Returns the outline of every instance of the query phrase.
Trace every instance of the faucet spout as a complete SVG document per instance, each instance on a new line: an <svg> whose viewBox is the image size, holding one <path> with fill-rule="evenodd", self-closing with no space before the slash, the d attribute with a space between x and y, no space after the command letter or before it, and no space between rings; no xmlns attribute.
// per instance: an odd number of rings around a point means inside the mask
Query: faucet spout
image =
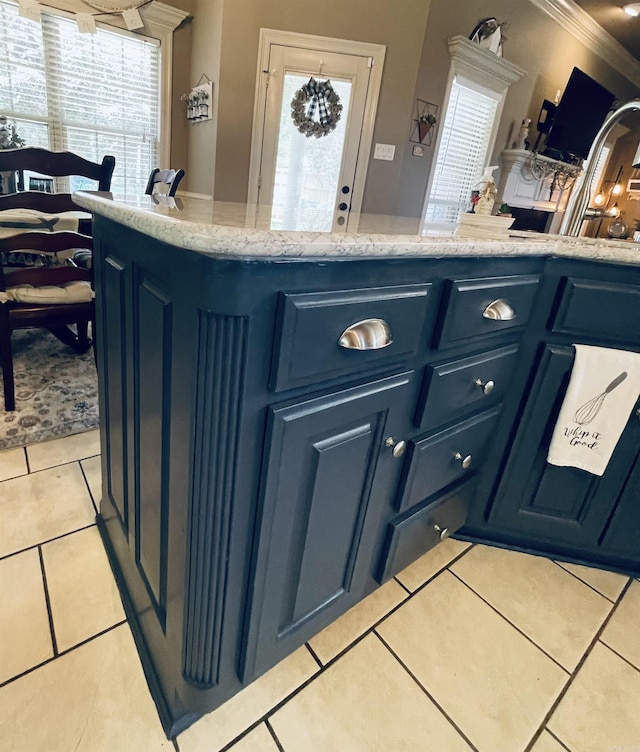
<svg viewBox="0 0 640 752"><path fill-rule="evenodd" d="M640 99L633 99L621 105L609 115L596 135L585 164L584 171L578 179L569 199L559 233L561 235L577 237L586 215L591 194L591 185L599 157L606 140L613 128L624 115L631 111L640 109Z"/></svg>

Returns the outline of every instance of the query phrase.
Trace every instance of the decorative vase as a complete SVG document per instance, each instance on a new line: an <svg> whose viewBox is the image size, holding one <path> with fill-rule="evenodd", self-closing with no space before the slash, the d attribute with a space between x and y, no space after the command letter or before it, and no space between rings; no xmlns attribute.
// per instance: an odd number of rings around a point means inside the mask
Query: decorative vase
<svg viewBox="0 0 640 752"><path fill-rule="evenodd" d="M418 129L419 139L422 144L432 126L429 122L418 121Z"/></svg>

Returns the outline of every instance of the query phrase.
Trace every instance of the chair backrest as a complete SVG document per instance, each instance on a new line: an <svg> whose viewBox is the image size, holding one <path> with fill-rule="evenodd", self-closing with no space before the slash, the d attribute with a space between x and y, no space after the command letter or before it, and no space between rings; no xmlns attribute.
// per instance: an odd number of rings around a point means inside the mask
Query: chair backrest
<svg viewBox="0 0 640 752"><path fill-rule="evenodd" d="M23 209L35 210L49 214L54 214L69 211L81 211L80 207L73 202L72 197L70 193L47 193L36 191L21 191L14 193L0 195L0 211L6 210Z"/></svg>
<svg viewBox="0 0 640 752"><path fill-rule="evenodd" d="M93 282L92 271L71 265L48 267L31 267L17 268L5 275L5 262L6 254L21 252L52 255L81 248L93 250L93 237L70 231L52 232L42 232L30 231L0 239L0 291L6 291L8 281L11 286L29 284L34 286L51 285L60 285L70 281L81 280Z"/></svg>
<svg viewBox="0 0 640 752"><path fill-rule="evenodd" d="M151 172L145 192L146 195L151 195L156 192L162 192L169 196L174 196L179 184L185 173L182 168L177 171L170 169L163 170L156 168ZM161 186L166 186L166 190L161 190Z"/></svg>
<svg viewBox="0 0 640 752"><path fill-rule="evenodd" d="M115 156L104 156L101 163L91 162L76 154L69 152L58 152L36 147L26 147L14 149L0 150L0 172L11 171L17 171L19 176L18 187L20 191L24 190L24 171L29 170L54 177L73 176L79 176L88 178L98 182L97 190L109 192L115 164Z"/></svg>

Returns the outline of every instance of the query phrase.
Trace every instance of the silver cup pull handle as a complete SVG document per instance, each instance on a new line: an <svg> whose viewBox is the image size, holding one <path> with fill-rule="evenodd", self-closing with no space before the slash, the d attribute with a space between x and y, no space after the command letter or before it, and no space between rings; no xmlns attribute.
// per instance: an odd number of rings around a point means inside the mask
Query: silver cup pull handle
<svg viewBox="0 0 640 752"><path fill-rule="evenodd" d="M494 320L503 321L513 320L517 316L515 309L504 299L497 299L487 305L482 314L483 318Z"/></svg>
<svg viewBox="0 0 640 752"><path fill-rule="evenodd" d="M393 340L389 325L383 319L371 318L354 323L343 332L338 341L339 346L346 349L363 350L375 350L384 348L392 344Z"/></svg>

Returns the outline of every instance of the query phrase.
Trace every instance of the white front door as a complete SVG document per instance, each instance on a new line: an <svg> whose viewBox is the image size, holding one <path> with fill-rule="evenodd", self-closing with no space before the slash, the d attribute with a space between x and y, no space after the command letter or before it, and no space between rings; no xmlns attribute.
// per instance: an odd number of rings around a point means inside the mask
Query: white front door
<svg viewBox="0 0 640 752"><path fill-rule="evenodd" d="M257 226L276 230L327 231L355 230L361 204L382 64L373 81L374 58L358 49L351 53L328 51L321 43L314 47L270 42L264 52L266 60L261 85L265 87L263 116L254 127L250 197L257 206ZM303 135L292 119L292 101L296 93L312 79L322 83L329 81L343 107L335 129L320 137ZM319 123L319 107L310 115L311 97L303 112ZM318 38L302 38L306 44L313 44ZM342 42L343 46L363 44ZM328 40L336 44L341 40Z"/></svg>

